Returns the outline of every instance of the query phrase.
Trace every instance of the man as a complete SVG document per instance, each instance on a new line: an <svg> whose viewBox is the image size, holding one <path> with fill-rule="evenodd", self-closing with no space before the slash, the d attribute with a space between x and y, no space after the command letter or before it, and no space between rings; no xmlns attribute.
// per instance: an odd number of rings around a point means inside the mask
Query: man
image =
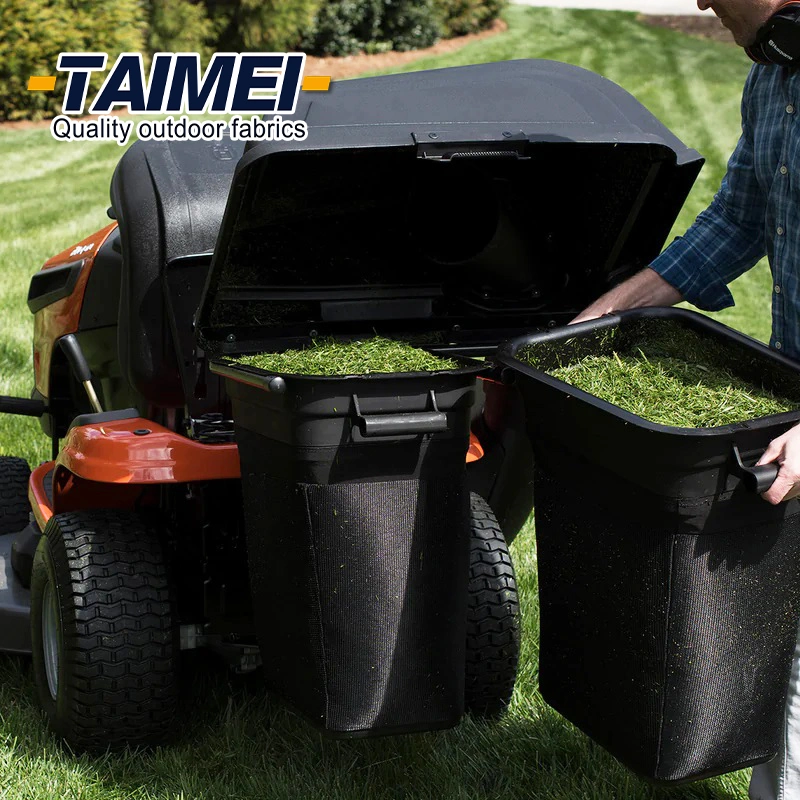
<svg viewBox="0 0 800 800"><path fill-rule="evenodd" d="M778 42L778 50L766 55L769 61L785 62L787 55L792 66L755 64L748 76L742 97L742 135L728 165L728 171L714 200L682 238L676 239L650 266L602 296L572 321L579 322L627 308L672 305L684 299L705 310L718 310L734 304L727 284L768 255L773 278L771 347L800 361L800 3L777 0L697 0L700 10L712 9L750 55L764 59L765 49L775 45L762 27L779 19L785 39ZM792 670L782 749L773 761L754 768L750 788L751 800L800 800L800 633ZM781 468L771 488L762 497L773 505L800 496L800 424L771 442L758 464L777 462Z"/></svg>

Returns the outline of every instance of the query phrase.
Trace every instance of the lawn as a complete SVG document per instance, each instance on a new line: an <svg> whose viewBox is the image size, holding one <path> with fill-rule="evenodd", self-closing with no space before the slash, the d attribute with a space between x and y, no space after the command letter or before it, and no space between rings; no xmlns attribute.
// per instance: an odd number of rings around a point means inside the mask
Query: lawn
<svg viewBox="0 0 800 800"><path fill-rule="evenodd" d="M367 741L336 742L324 740L290 712L271 703L256 681L235 679L203 663L186 664L184 710L171 745L151 753L135 752L93 758L66 753L46 732L35 700L27 661L0 655L0 797L10 800L59 797L92 800L192 798L536 798L540 800L643 800L647 798L746 798L747 773L743 772L671 790L657 790L632 776L545 705L537 693L537 654L536 559L530 526L513 545L524 609L524 647L517 691L507 715L495 724L471 719L449 732ZM616 81L635 95L685 141L706 156L707 164L675 227L677 236L711 198L739 132L738 103L749 62L738 48L640 24L634 14L511 7L507 13L509 31L442 57L416 62L405 70L519 58L550 58L584 66ZM121 150L114 144L56 144L46 129L0 130L0 262L3 266L0 305L4 326L0 346L0 394L28 395L31 387L30 345L31 319L25 304L28 280L45 259L107 223L108 182ZM734 284L737 307L720 315L724 321L762 339L768 336L769 273L763 264ZM0 452L24 455L34 464L47 457L48 445L33 422L0 416Z"/></svg>

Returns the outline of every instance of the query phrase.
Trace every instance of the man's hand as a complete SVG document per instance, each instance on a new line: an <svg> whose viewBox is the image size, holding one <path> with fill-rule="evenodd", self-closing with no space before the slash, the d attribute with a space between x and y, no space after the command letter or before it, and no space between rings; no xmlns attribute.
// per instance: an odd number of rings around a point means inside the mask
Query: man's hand
<svg viewBox="0 0 800 800"><path fill-rule="evenodd" d="M757 466L773 462L777 462L780 467L778 475L769 490L761 495L766 500L774 505L787 500L800 496L800 425L797 425L771 442L758 462Z"/></svg>
<svg viewBox="0 0 800 800"><path fill-rule="evenodd" d="M572 320L570 324L594 319L623 309L654 306L671 306L683 299L680 293L657 273L648 267L641 271L600 297Z"/></svg>

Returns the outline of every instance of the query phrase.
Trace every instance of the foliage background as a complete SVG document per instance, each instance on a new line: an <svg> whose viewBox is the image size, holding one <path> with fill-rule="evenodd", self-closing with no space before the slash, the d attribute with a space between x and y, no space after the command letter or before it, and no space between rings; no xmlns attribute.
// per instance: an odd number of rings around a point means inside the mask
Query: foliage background
<svg viewBox="0 0 800 800"><path fill-rule="evenodd" d="M362 51L372 52L424 48L441 38L475 32L486 28L496 19L507 0L300 0L76 0L0 0L0 120L35 119L58 114L67 79L59 73L55 92L27 92L28 77L55 74L60 52L108 52L110 66L121 52L143 52L149 57L156 52L200 52L205 60L214 52L280 52L300 50L316 55L345 55ZM105 73L93 73L91 87L96 91Z"/></svg>
<svg viewBox="0 0 800 800"><path fill-rule="evenodd" d="M145 43L145 11L139 0L120 0L113 2L54 0L0 0L0 119L38 118L53 111L56 103L60 104L66 89L66 78L59 76L55 92L27 92L27 83L30 76L55 74L58 57L61 52L108 52L110 65L121 51L143 51ZM102 80L101 73L94 73L91 84L96 92Z"/></svg>

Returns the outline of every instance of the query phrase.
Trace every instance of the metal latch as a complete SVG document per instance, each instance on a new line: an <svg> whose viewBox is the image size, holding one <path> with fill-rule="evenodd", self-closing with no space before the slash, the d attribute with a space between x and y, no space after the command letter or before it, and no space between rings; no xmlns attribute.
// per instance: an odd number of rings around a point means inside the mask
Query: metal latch
<svg viewBox="0 0 800 800"><path fill-rule="evenodd" d="M522 132L503 131L499 134L492 134L491 138L477 138L473 139L453 138L450 132L429 131L425 133L411 133L417 147L417 158L441 161L449 161L458 159L493 158L513 158L519 160L530 160L525 154L529 138Z"/></svg>

